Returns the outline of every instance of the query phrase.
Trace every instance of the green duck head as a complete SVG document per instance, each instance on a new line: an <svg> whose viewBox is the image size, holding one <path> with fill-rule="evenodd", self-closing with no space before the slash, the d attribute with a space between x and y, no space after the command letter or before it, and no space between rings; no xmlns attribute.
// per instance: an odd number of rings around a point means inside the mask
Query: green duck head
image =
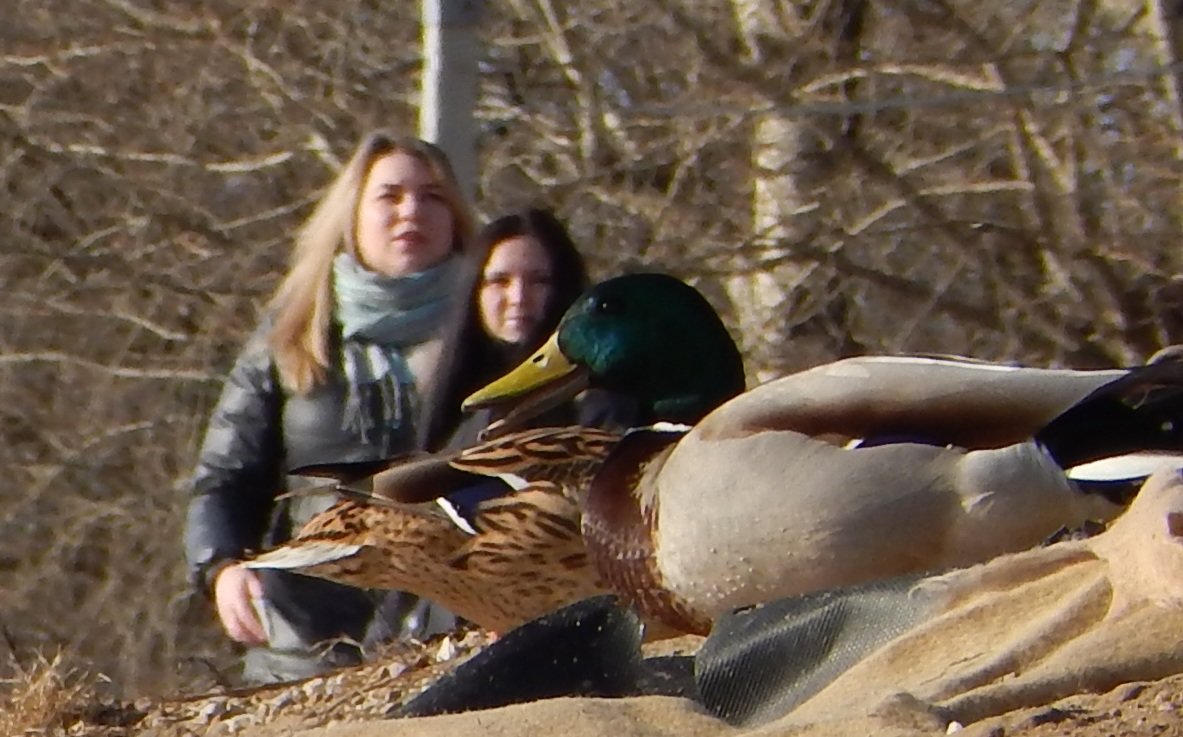
<svg viewBox="0 0 1183 737"><path fill-rule="evenodd" d="M715 310L697 290L668 274L640 273L614 278L594 286L573 304L546 345L507 375L475 393L464 402L466 410L484 407L513 408L505 420L514 424L575 395L585 387L599 388L630 397L639 406L638 424L659 421L695 423L714 408L745 390L742 357Z"/></svg>

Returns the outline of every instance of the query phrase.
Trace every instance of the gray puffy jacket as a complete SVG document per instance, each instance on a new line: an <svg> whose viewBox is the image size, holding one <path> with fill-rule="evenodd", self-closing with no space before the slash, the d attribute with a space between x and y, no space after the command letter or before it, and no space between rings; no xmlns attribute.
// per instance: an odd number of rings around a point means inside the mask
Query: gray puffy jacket
<svg viewBox="0 0 1183 737"><path fill-rule="evenodd" d="M192 582L209 590L209 573L223 561L241 559L246 551L270 547L287 539L312 514L328 505L323 499L316 503L276 501L276 497L287 489L286 476L290 470L310 464L372 460L411 450L415 439L410 423L374 438L363 437L362 431L346 429L343 417L347 389L343 372L336 366L327 380L305 396L292 395L281 387L265 337L265 328L260 328L248 341L232 369L210 419L191 484L192 495L186 520L185 551Z"/></svg>

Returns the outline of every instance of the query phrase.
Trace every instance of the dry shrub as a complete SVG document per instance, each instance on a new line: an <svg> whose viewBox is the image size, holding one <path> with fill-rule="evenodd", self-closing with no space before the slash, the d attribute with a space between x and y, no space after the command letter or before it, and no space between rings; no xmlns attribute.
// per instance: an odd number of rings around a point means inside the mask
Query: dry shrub
<svg viewBox="0 0 1183 737"><path fill-rule="evenodd" d="M96 691L101 679L69 667L60 651L50 659L38 656L27 668L16 664L17 675L0 683L0 734L16 737L21 736L66 734L79 721L80 715L91 712L96 702Z"/></svg>

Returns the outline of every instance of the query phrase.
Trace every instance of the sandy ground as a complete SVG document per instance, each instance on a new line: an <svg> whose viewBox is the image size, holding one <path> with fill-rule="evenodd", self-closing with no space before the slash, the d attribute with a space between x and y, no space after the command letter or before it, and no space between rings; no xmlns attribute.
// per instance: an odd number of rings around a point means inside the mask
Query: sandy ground
<svg viewBox="0 0 1183 737"><path fill-rule="evenodd" d="M912 734L948 734L948 728L919 716L912 722L869 724L865 722L839 723L812 728L767 728L746 732L721 724L683 700L665 697L647 697L623 700L561 699L507 707L479 714L442 716L395 722L362 722L304 731L305 737L468 737L475 733L490 737L561 734L571 737L715 737L741 734L765 737L797 735ZM1109 737L1183 734L1183 676L1159 682L1125 685L1107 694L1072 697L1048 707L1025 710L976 724L959 731L961 735L980 737L1074 735L1082 737ZM261 729L253 734L279 737L282 732ZM863 727L872 727L875 732L861 732Z"/></svg>
<svg viewBox="0 0 1183 737"><path fill-rule="evenodd" d="M866 734L887 735L943 735L953 733L974 737L1048 737L1052 735L1079 735L1083 737L1145 737L1183 734L1183 673L1159 680L1125 683L1104 693L1083 693L1035 707L1016 710L969 725L949 724L925 705L906 696L890 697L860 716L808 725L770 724L742 729L723 723L687 699L655 696L614 699L590 698L556 698L477 712L410 719L384 719L385 712L425 687L482 644L470 637L453 660L435 662L438 652L400 653L386 662L345 670L322 678L236 694L220 694L181 700L131 704L75 703L72 716L56 729L38 730L36 734L66 734L94 737L209 735L243 735L247 737L469 737L557 735L573 737L813 737ZM690 637L663 648L670 652L692 652L698 641Z"/></svg>

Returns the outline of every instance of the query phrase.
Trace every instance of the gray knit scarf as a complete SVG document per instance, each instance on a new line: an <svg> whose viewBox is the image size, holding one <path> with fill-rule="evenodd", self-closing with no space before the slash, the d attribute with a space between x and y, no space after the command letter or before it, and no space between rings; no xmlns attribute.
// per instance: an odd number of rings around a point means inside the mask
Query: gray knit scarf
<svg viewBox="0 0 1183 737"><path fill-rule="evenodd" d="M347 384L347 395L344 416L345 428L359 433L366 442L389 449L393 433L411 433L408 422L417 403L414 379L403 354L404 350L434 337L450 311L456 295L460 261L453 257L422 272L400 277L389 277L366 269L351 254L342 252L333 262L333 285L335 297L335 318L342 328L342 364Z"/></svg>

